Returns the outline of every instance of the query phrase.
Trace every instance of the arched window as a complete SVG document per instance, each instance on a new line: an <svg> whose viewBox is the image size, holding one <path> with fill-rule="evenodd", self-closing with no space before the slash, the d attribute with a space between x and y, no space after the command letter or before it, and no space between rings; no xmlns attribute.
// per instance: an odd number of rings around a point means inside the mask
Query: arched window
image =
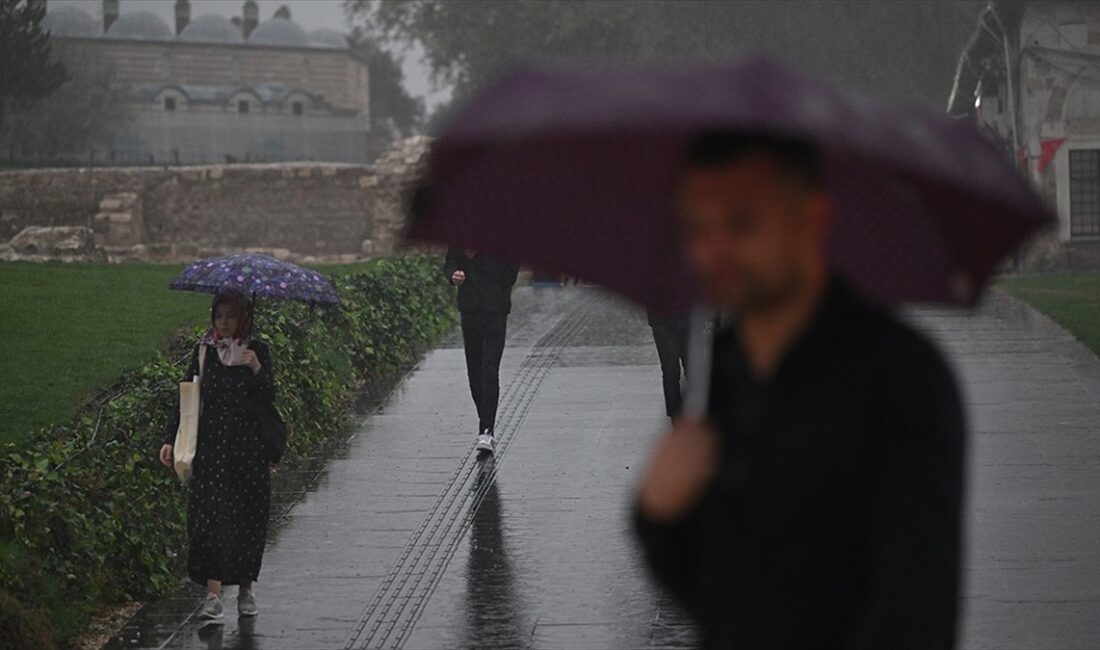
<svg viewBox="0 0 1100 650"><path fill-rule="evenodd" d="M293 91L284 99L282 105L285 112L295 116L303 116L312 104L312 99L307 93L300 91Z"/></svg>
<svg viewBox="0 0 1100 650"><path fill-rule="evenodd" d="M169 113L187 110L187 97L177 87L166 87L159 92L156 96L153 103L161 110Z"/></svg>
<svg viewBox="0 0 1100 650"><path fill-rule="evenodd" d="M227 109L239 115L246 115L261 112L263 108L263 104L261 99L256 93L243 89L234 93L228 98Z"/></svg>

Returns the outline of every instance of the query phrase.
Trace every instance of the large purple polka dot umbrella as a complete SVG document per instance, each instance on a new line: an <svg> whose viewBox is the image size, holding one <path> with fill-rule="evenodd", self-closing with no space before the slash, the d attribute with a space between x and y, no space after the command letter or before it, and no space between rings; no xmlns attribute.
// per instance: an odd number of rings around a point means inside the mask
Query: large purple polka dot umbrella
<svg viewBox="0 0 1100 650"><path fill-rule="evenodd" d="M247 296L297 300L312 303L336 303L340 301L329 280L317 272L261 254L244 254L215 258L202 259L191 263L170 283L169 289L213 293L228 291L237 291Z"/></svg>

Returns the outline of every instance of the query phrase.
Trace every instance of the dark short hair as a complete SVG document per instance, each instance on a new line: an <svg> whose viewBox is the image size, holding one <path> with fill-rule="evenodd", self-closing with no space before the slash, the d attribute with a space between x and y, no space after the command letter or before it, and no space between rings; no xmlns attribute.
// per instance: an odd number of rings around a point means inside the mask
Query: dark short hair
<svg viewBox="0 0 1100 650"><path fill-rule="evenodd" d="M824 185L820 148L805 139L764 133L753 133L722 130L714 130L701 133L690 142L686 159L686 169L704 169L726 166L740 161L748 157L760 155L773 159L783 175L807 189L821 189Z"/></svg>

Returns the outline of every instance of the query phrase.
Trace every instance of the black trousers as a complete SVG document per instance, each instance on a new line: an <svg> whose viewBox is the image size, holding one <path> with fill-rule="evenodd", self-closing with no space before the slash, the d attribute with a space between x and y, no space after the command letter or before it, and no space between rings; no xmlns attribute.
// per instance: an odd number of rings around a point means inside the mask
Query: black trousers
<svg viewBox="0 0 1100 650"><path fill-rule="evenodd" d="M508 313L502 312L482 311L465 311L461 313L461 324L470 390L476 407L479 420L479 433L494 431L499 397L499 368L505 344L507 319Z"/></svg>
<svg viewBox="0 0 1100 650"><path fill-rule="evenodd" d="M651 317L650 323L661 367L663 388L666 407L666 415L671 418L678 415L682 407L682 399L681 384L682 368L686 370L687 342L688 329L686 320Z"/></svg>

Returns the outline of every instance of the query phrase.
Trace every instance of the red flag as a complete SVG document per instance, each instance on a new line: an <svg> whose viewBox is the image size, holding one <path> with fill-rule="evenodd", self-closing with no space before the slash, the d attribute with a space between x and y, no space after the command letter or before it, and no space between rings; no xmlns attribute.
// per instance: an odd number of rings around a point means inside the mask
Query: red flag
<svg viewBox="0 0 1100 650"><path fill-rule="evenodd" d="M1064 142L1066 138L1059 138L1041 141L1041 153L1038 164L1038 168L1040 173L1044 172L1049 163L1052 161L1057 151Z"/></svg>

